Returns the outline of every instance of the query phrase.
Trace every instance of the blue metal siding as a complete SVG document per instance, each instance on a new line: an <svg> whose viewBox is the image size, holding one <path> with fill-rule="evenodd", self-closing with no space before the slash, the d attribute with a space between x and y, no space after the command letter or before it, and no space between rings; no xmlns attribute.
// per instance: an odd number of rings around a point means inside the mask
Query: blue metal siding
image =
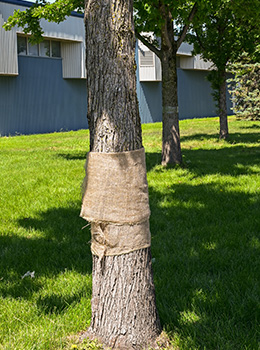
<svg viewBox="0 0 260 350"><path fill-rule="evenodd" d="M211 86L206 77L208 73L204 71L184 70L178 68L178 92L179 114L179 119L184 119L198 117L209 117L216 116L217 114L215 103L213 99ZM137 75L137 93L142 123L150 123L160 121L162 120L162 91L161 82L140 82ZM227 92L227 108L228 114L232 114L230 97Z"/></svg>
<svg viewBox="0 0 260 350"><path fill-rule="evenodd" d="M23 134L42 133L64 130L74 130L87 128L87 101L86 80L80 79L62 79L62 60L36 57L18 56L19 76L15 77L0 76L0 135L13 135L17 133ZM179 111L180 119L196 117L216 116L215 104L212 97L210 84L206 79L207 72L178 69L178 75ZM149 123L162 121L162 107L161 82L140 82L137 75L137 92L142 123ZM228 98L228 109L231 104ZM228 113L232 113L229 108Z"/></svg>
<svg viewBox="0 0 260 350"><path fill-rule="evenodd" d="M137 81L137 95L139 102L139 107L141 119L142 123L152 123L162 121L162 101L161 82L141 82Z"/></svg>
<svg viewBox="0 0 260 350"><path fill-rule="evenodd" d="M52 132L62 130L75 130L87 127L87 95L85 79L62 79L62 59L53 59L38 57L18 56L18 77L0 76L0 135L6 135L20 133L24 134ZM178 69L178 85L179 113L180 119L196 117L215 116L216 112L215 104L212 97L210 84L206 79L207 72L203 71ZM142 124L162 121L162 104L161 81L140 82L137 68L137 93ZM81 14L73 13L67 20L59 24L42 21L46 36L64 40L70 39L72 44L81 45L84 52L84 25ZM22 0L0 0L0 11L3 18L7 19L17 5L21 10L33 4ZM77 74L66 66L66 56L63 55L63 67L66 72L63 76L84 77L86 74ZM84 55L76 62L75 57L68 55L68 60L74 65L84 66ZM181 51L186 54L190 52L191 47L183 43ZM230 109L231 105L230 99L227 94L228 113L232 113ZM138 52L136 44L136 62L138 62Z"/></svg>
<svg viewBox="0 0 260 350"><path fill-rule="evenodd" d="M19 70L19 76L15 77L0 77L0 134L4 135L20 133L23 134L52 132L62 130L76 130L88 127L86 115L87 111L86 88L86 80L72 79L66 80L62 78L62 59L57 59L25 57L19 56L18 60Z"/></svg>
<svg viewBox="0 0 260 350"><path fill-rule="evenodd" d="M178 69L178 93L179 111L180 119L190 118L197 117L212 117L218 115L215 101L213 100L211 84L207 79L208 72L196 70L186 70ZM228 115L233 114L232 108L232 104L230 96L227 90L226 100L227 102L227 111Z"/></svg>
<svg viewBox="0 0 260 350"><path fill-rule="evenodd" d="M195 71L178 69L178 92L179 114L179 118L182 119L196 117L216 116L216 111L215 104L212 97L210 84L206 79L207 73L202 71ZM137 78L137 92L141 117L143 123L157 122L162 120L162 89L161 82L140 82Z"/></svg>
<svg viewBox="0 0 260 350"><path fill-rule="evenodd" d="M186 70L178 69L178 93L179 111L180 119L190 118L195 117L207 117L216 116L217 112L216 111L215 103L211 94L212 90L210 84L206 78L208 73L203 71L198 71Z"/></svg>

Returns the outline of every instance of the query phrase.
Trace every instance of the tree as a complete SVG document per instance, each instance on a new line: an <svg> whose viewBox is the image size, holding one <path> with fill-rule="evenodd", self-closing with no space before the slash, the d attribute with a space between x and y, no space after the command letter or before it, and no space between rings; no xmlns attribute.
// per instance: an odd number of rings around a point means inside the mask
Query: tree
<svg viewBox="0 0 260 350"><path fill-rule="evenodd" d="M236 1L228 0L221 0L207 1L200 2L196 16L192 24L193 31L189 37L190 41L194 44L194 53L201 54L204 59L212 61L214 65L212 70L208 76L209 81L211 82L219 113L220 127L220 138L227 138L229 134L228 127L226 100L227 89L226 84L228 63L234 62L243 51L254 51L256 40L257 32L259 32L259 3L255 0L251 1L245 0Z"/></svg>
<svg viewBox="0 0 260 350"><path fill-rule="evenodd" d="M231 64L229 68L233 76L232 78L228 80L229 84L230 91L232 98L236 115L239 118L250 120L260 120L260 96L259 85L260 65L259 61L260 55L260 46L259 44L253 57L248 55L248 53L244 53L240 56L238 61Z"/></svg>
<svg viewBox="0 0 260 350"><path fill-rule="evenodd" d="M136 150L142 148L141 126L136 93L134 52L135 40L132 13L133 15L132 1L126 0L99 1L87 0L85 13L87 52L88 117L90 131L90 146L92 152L120 152ZM159 335L160 327L155 305L154 288L152 280L150 247L117 256L104 256L101 268L98 256L93 255L93 279L92 318L91 327L88 333L102 339L105 344L118 348L139 348L154 340Z"/></svg>
<svg viewBox="0 0 260 350"><path fill-rule="evenodd" d="M163 129L162 142L162 165L173 164L180 164L182 161L179 126L178 100L177 83L177 51L184 40L190 24L195 16L197 9L197 2L180 0L176 1L168 0L150 0L146 1L140 0L134 0L135 16L135 23L136 37L153 52L158 56L161 62L162 70ZM150 32L154 34L153 38L144 34L146 32Z"/></svg>
<svg viewBox="0 0 260 350"><path fill-rule="evenodd" d="M117 155L126 156L142 148L141 124L136 93L134 50L135 40L133 21L133 0L86 0L85 17L87 52L86 65L87 71L88 117L90 133L90 153L94 158L99 154L108 155L117 159ZM143 222L119 223L115 220L111 222L100 220L91 221L92 240L104 247L103 254L93 254L92 320L91 325L86 335L101 340L106 346L123 349L139 349L153 344L161 329L155 302L155 294L152 273L150 247L135 249L128 253L113 255L106 255L106 250L109 246L110 238L116 235L120 236L123 231L129 233L127 237L131 241L131 232L136 225L142 228ZM70 4L68 8L62 7L63 0L50 5L44 2L29 9L26 14L15 14L15 18L9 20L9 24L28 24L28 29L32 29L31 23L38 28L36 32L38 36L41 30L35 20L41 18L60 21L71 12ZM110 168L99 162L98 168L110 176ZM54 14L57 8L61 8L57 18ZM109 193L104 195L109 197L108 203L113 201ZM90 175L87 181L87 188L90 187ZM128 174L127 163L123 170ZM109 205L105 209L109 213ZM144 167L141 172L146 173Z"/></svg>

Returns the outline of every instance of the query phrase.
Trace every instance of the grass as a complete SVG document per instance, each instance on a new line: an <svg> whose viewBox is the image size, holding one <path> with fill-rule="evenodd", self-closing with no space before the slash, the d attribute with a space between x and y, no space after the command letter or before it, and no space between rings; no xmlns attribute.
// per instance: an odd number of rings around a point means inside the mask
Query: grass
<svg viewBox="0 0 260 350"><path fill-rule="evenodd" d="M161 123L143 125L143 139L147 154L147 166L150 198L153 265L158 307L161 321L174 346L179 349L236 350L257 350L260 346L259 314L260 304L259 266L260 250L260 149L259 122L237 121L232 116L229 121L230 131L230 140L218 140L218 122L217 118L185 120L180 122L184 166L166 169L160 165ZM93 344L77 345L77 333L89 326L91 315L91 257L89 245L90 235L88 228L81 229L86 223L79 216L81 200L81 183L84 176L84 164L88 143L88 131L80 131L41 135L6 137L0 138L0 177L1 181L0 206L0 350L8 350L50 350L79 348L98 349L98 345ZM35 278L20 278L28 271L35 271Z"/></svg>

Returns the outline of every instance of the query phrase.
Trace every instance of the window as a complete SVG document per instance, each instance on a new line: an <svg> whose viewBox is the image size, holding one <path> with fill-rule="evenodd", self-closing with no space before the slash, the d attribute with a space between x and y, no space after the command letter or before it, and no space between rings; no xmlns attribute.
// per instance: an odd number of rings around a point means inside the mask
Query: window
<svg viewBox="0 0 260 350"><path fill-rule="evenodd" d="M40 46L40 52L39 50L40 56L45 57L50 57L50 42L49 40L45 40L39 44Z"/></svg>
<svg viewBox="0 0 260 350"><path fill-rule="evenodd" d="M27 55L27 42L26 37L20 36L19 35L17 39L18 47L18 55Z"/></svg>
<svg viewBox="0 0 260 350"><path fill-rule="evenodd" d="M149 51L145 51L139 50L140 56L140 66L154 66L154 56L153 52Z"/></svg>
<svg viewBox="0 0 260 350"><path fill-rule="evenodd" d="M30 44L32 43L28 42L28 55L31 56L38 56L39 54L39 49L38 44L34 45L36 44Z"/></svg>
<svg viewBox="0 0 260 350"><path fill-rule="evenodd" d="M33 44L29 42L28 37L18 35L17 39L18 51L18 55L38 56L42 57L59 58L61 57L61 46L59 41L53 40L44 40L39 44Z"/></svg>
<svg viewBox="0 0 260 350"><path fill-rule="evenodd" d="M52 53L52 57L61 57L61 55L60 42L56 41L51 41Z"/></svg>

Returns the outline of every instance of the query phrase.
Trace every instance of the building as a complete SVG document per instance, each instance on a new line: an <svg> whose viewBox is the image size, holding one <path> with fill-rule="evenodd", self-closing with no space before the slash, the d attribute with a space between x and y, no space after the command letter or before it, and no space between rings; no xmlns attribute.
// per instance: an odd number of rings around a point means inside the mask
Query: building
<svg viewBox="0 0 260 350"><path fill-rule="evenodd" d="M1 27L15 9L24 10L33 4L22 0L0 0L0 135L43 133L64 130L76 130L88 127L86 115L87 111L84 30L83 16L74 12L62 23L58 24L45 21L41 22L44 32L44 41L37 45L33 45L28 41L28 37L18 27L7 32ZM191 45L183 44L178 52L179 58L178 76L179 80L179 111L181 119L185 118L211 116L216 115L214 103L211 94L211 89L206 77L209 66L197 56L193 57L191 53ZM139 101L141 118L143 123L162 121L161 77L160 63L157 57L139 42L136 55L137 61L137 93Z"/></svg>

